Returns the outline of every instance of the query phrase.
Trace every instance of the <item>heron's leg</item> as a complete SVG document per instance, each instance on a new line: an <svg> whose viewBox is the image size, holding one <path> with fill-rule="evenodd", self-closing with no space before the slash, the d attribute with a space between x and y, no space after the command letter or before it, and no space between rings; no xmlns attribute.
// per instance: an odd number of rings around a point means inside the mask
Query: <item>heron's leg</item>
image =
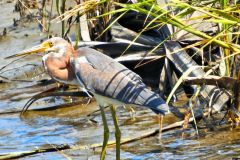
<svg viewBox="0 0 240 160"><path fill-rule="evenodd" d="M115 128L115 132L116 146L116 160L120 160L120 153L121 137L121 132L118 124L118 120L116 114L116 110L115 106L111 105L111 107L110 107L113 120Z"/></svg>
<svg viewBox="0 0 240 160"><path fill-rule="evenodd" d="M100 160L104 160L105 159L106 151L107 146L109 138L109 130L107 122L105 113L104 108L104 107L100 105L100 107L102 119L103 124L104 128L104 136L102 150Z"/></svg>
<svg viewBox="0 0 240 160"><path fill-rule="evenodd" d="M161 141L162 134L163 122L163 115L159 114L158 113L159 125L159 140Z"/></svg>

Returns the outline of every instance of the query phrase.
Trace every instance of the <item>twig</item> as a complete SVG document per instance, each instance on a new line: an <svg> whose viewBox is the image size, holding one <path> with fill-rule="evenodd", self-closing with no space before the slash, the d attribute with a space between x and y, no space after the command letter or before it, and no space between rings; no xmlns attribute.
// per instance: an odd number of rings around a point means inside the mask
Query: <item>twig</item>
<svg viewBox="0 0 240 160"><path fill-rule="evenodd" d="M23 56L12 61L0 68L0 72L1 71L7 67L8 66L26 57L28 55L24 55L26 56ZM3 72L0 73L1 75L2 73ZM6 56L5 59L7 58Z"/></svg>
<svg viewBox="0 0 240 160"><path fill-rule="evenodd" d="M211 85L215 85L221 88L230 89L232 89L236 83L239 83L239 80L229 77L210 76L206 76L208 77L185 77L183 81L185 83L193 85L204 85L202 84Z"/></svg>
<svg viewBox="0 0 240 160"><path fill-rule="evenodd" d="M87 94L84 92L42 92L42 93L35 95L25 104L22 110L21 115L28 110L28 109L31 105L32 104L39 99L47 97L58 96L68 96L83 97L87 97Z"/></svg>
<svg viewBox="0 0 240 160"><path fill-rule="evenodd" d="M26 157L24 156L33 155L39 153L50 152L54 152L60 150L64 150L72 148L68 145L66 144L64 145L59 145L57 146L44 149L45 148L33 150L31 151L15 152L4 154L0 155L0 160L10 159L17 158Z"/></svg>

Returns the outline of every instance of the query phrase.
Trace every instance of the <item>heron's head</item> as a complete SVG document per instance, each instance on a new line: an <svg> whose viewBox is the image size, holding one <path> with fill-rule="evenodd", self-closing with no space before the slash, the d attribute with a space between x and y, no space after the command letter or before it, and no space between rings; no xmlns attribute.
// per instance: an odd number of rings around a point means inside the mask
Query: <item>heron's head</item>
<svg viewBox="0 0 240 160"><path fill-rule="evenodd" d="M33 54L41 52L45 52L50 53L54 56L58 57L65 56L69 53L73 52L73 48L72 45L62 38L58 37L54 37L45 41L39 45L37 46L35 46L29 49L24 50L21 52L17 54L7 57L5 58L12 58L26 55Z"/></svg>

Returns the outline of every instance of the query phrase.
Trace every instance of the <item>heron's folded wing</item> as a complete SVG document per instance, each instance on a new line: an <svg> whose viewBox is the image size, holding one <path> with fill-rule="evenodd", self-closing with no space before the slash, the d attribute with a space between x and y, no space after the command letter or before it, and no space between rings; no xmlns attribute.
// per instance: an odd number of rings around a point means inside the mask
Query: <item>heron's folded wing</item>
<svg viewBox="0 0 240 160"><path fill-rule="evenodd" d="M72 58L71 63L75 71L76 76L80 83L81 83L91 92L99 94L119 101L126 104L131 104L148 107L154 111L154 112L164 114L168 109L166 104L164 100L155 93L148 89L143 85L137 83L130 78L124 74L124 70L114 71L105 71L99 70L93 66L85 60L82 60L86 57L81 58Z"/></svg>
<svg viewBox="0 0 240 160"><path fill-rule="evenodd" d="M120 72L127 76L131 79L137 83L141 84L142 85L146 85L142 82L142 78L137 74L130 70L126 67L113 59L110 57L98 51L91 48L84 47L77 50L80 55L84 55L89 63L95 68L102 72L117 72L122 71Z"/></svg>

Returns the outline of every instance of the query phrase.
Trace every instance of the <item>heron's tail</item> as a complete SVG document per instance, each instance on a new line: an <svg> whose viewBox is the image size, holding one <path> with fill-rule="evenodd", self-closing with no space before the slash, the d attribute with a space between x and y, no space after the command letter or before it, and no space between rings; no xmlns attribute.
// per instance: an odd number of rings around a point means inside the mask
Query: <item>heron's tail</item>
<svg viewBox="0 0 240 160"><path fill-rule="evenodd" d="M169 107L166 103L161 97L155 96L144 105L149 108L157 114L165 115L165 114L169 113Z"/></svg>
<svg viewBox="0 0 240 160"><path fill-rule="evenodd" d="M161 104L155 107L150 107L151 110L157 114L165 115L166 114L170 112L169 107L166 103L162 104Z"/></svg>
<svg viewBox="0 0 240 160"><path fill-rule="evenodd" d="M115 89L114 92L117 92L116 96L113 98L115 98L126 104L133 104L139 106L143 106L149 108L157 114L165 115L165 114L169 112L169 107L166 103L159 95L154 92L150 90L144 85L133 83L131 82L133 81L128 81L128 83L126 85L125 83L121 86L122 83L119 83L121 84L116 87L121 89Z"/></svg>

